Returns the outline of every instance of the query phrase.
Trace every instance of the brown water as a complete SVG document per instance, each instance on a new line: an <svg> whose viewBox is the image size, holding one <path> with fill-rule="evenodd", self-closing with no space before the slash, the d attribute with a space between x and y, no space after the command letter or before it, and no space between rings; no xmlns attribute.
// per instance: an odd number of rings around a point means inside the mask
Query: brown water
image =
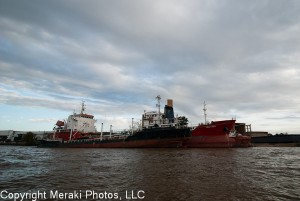
<svg viewBox="0 0 300 201"><path fill-rule="evenodd" d="M13 193L23 193L31 194L33 198L35 193L46 193L39 197L45 200L106 200L122 200L133 200L160 200L164 201L179 200L279 200L300 200L300 147L260 147L241 149L46 149L31 147L0 146L0 191L2 196L0 200L13 195ZM60 198L50 199L50 193L70 193ZM98 194L91 195L93 191ZM22 200L35 200L27 198Z"/></svg>

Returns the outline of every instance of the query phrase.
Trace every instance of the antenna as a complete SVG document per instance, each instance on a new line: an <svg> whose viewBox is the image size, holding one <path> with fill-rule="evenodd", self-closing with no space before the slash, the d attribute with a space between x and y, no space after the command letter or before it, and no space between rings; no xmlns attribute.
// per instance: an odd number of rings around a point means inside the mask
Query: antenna
<svg viewBox="0 0 300 201"><path fill-rule="evenodd" d="M84 101L82 101L81 106L81 114L83 114L84 110L85 112L86 107L84 103Z"/></svg>
<svg viewBox="0 0 300 201"><path fill-rule="evenodd" d="M161 96L159 95L157 95L156 100L157 98L157 102L156 107L158 107L158 111L160 115L160 104Z"/></svg>
<svg viewBox="0 0 300 201"><path fill-rule="evenodd" d="M206 110L207 112L206 106L206 102L204 100L204 106L203 110L204 112L205 122L203 123L207 124L207 117Z"/></svg>
<svg viewBox="0 0 300 201"><path fill-rule="evenodd" d="M161 96L159 95L157 95L156 100L157 98L157 102L156 106L158 107L159 119L159 124L161 122L160 115L161 117L160 112L160 104Z"/></svg>

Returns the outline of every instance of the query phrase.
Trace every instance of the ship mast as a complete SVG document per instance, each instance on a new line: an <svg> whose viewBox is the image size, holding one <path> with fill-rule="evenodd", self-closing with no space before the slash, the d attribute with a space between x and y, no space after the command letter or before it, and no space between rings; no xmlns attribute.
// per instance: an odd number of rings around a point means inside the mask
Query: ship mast
<svg viewBox="0 0 300 201"><path fill-rule="evenodd" d="M204 100L204 109L203 107L205 121L204 123L206 126L207 122L207 117L206 110L207 112L206 105L205 101Z"/></svg>
<svg viewBox="0 0 300 201"><path fill-rule="evenodd" d="M81 114L83 114L84 110L85 112L86 107L84 103L84 101L82 101L81 106Z"/></svg>
<svg viewBox="0 0 300 201"><path fill-rule="evenodd" d="M156 100L157 98L157 102L156 106L158 107L159 121L159 126L161 123L161 119L160 115L161 117L160 112L160 104L161 96L159 95L157 95Z"/></svg>

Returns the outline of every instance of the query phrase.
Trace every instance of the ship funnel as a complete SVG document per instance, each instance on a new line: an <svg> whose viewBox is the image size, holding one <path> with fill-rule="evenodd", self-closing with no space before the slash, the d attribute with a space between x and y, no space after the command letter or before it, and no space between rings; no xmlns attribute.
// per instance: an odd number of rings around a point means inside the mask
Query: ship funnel
<svg viewBox="0 0 300 201"><path fill-rule="evenodd" d="M172 107L173 107L173 100L171 99L167 99L167 106Z"/></svg>
<svg viewBox="0 0 300 201"><path fill-rule="evenodd" d="M173 100L171 99L167 99L167 105L165 105L164 111L165 119L166 117L169 121L169 123L174 123L174 115L173 104Z"/></svg>

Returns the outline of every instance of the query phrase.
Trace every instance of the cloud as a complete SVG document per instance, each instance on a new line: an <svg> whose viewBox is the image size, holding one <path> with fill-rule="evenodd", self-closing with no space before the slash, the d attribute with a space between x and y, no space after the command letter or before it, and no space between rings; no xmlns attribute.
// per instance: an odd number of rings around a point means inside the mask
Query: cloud
<svg viewBox="0 0 300 201"><path fill-rule="evenodd" d="M101 119L106 110L117 118L127 116L138 116L145 109L151 109L155 104L154 97L159 94L163 97L174 99L175 112L181 113L189 117L193 122L200 121L202 114L202 104L206 99L211 117L217 119L230 118L235 115L242 120L257 123L278 114L296 115L299 110L300 98L298 94L300 83L299 59L300 53L300 21L299 2L278 0L268 1L253 1L249 2L230 0L220 2L203 0L199 1L164 1L153 4L147 1L136 1L124 2L114 1L104 2L90 0L84 3L80 1L51 1L47 2L30 0L25 2L0 1L0 80L1 104L48 108L69 111L83 99L90 102L91 108ZM268 129L273 128L270 121ZM296 124L292 126L300 129ZM257 115L262 115L258 120Z"/></svg>
<svg viewBox="0 0 300 201"><path fill-rule="evenodd" d="M54 122L58 119L51 118L37 118L33 119L28 119L29 122L38 123L45 123L43 122L52 123Z"/></svg>

